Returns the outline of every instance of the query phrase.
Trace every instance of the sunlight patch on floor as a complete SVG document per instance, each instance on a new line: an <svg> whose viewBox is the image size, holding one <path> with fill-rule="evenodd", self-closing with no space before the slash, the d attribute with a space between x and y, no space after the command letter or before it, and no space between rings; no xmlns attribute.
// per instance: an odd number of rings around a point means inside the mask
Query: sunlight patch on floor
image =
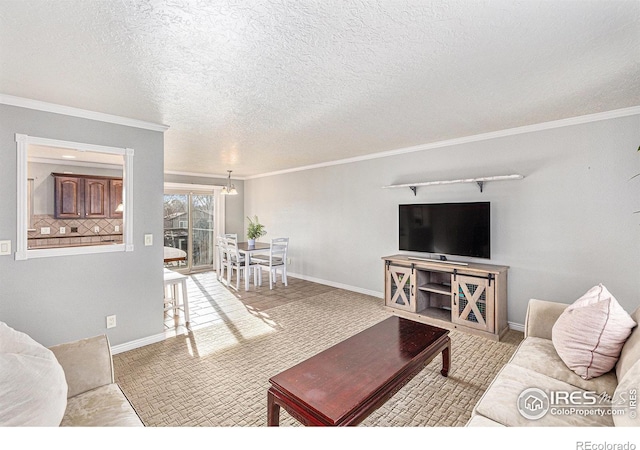
<svg viewBox="0 0 640 450"><path fill-rule="evenodd" d="M247 310L244 317L236 319L231 323L225 322L202 328L194 331L188 334L188 350L190 355L200 357L206 356L233 347L237 345L278 331L280 328L277 323L270 318L263 311L255 315Z"/></svg>

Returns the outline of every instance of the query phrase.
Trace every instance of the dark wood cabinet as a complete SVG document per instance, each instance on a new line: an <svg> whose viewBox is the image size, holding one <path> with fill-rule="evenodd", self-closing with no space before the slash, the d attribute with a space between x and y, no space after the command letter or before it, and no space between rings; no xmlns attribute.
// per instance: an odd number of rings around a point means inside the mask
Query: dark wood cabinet
<svg viewBox="0 0 640 450"><path fill-rule="evenodd" d="M54 188L55 195L54 208L56 218L82 218L84 211L84 179L66 176L54 176L55 183Z"/></svg>
<svg viewBox="0 0 640 450"><path fill-rule="evenodd" d="M122 201L122 178L118 178L84 175L68 175L56 173L52 173L54 180L54 212L56 218L67 219L71 218L80 219L113 218L122 218L122 213L117 211L117 207Z"/></svg>
<svg viewBox="0 0 640 450"><path fill-rule="evenodd" d="M85 218L104 218L108 217L109 199L109 180L105 179L90 179L88 178L84 180L85 184L84 190L85 194L84 206Z"/></svg>
<svg viewBox="0 0 640 450"><path fill-rule="evenodd" d="M123 218L123 213L121 209L119 212L118 207L123 204L123 179L109 179L109 218Z"/></svg>

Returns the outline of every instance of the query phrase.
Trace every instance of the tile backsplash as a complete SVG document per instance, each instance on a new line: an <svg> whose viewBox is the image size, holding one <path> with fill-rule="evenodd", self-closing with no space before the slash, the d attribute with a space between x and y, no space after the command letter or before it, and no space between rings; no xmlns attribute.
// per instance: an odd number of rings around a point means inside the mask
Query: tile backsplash
<svg viewBox="0 0 640 450"><path fill-rule="evenodd" d="M122 242L123 220L111 218L97 219L57 219L51 215L33 215L32 228L28 232L28 248L56 245L55 246L73 245L83 243L92 243L109 241ZM49 234L42 234L43 228L49 228ZM65 232L59 233L64 226ZM97 226L98 231L95 230Z"/></svg>

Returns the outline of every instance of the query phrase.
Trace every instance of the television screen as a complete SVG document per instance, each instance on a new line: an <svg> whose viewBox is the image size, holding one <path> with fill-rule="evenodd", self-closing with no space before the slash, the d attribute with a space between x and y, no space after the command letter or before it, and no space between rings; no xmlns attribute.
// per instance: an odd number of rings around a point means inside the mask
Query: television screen
<svg viewBox="0 0 640 450"><path fill-rule="evenodd" d="M490 258L490 202L473 202L471 203L451 203L399 205L399 250L410 251L483 258Z"/></svg>

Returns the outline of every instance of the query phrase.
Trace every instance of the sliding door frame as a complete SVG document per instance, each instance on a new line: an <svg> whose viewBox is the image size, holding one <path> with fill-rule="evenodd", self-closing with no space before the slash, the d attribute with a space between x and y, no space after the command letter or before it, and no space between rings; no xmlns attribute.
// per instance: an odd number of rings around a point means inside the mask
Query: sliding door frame
<svg viewBox="0 0 640 450"><path fill-rule="evenodd" d="M225 234L225 200L226 196L222 194L222 186L205 185L164 182L164 195L168 194L183 195L187 195L191 204L189 194L202 195L214 195L214 249L214 261L211 270L217 270L218 258L215 257L217 251L216 247L215 237ZM190 272L193 268L191 263L193 258L192 249L193 241L192 219L193 214L189 213L188 227L189 233L188 254L189 262L186 267ZM176 270L181 271L188 272L184 268ZM190 212L193 205L188 204ZM201 271L203 266L199 266Z"/></svg>

